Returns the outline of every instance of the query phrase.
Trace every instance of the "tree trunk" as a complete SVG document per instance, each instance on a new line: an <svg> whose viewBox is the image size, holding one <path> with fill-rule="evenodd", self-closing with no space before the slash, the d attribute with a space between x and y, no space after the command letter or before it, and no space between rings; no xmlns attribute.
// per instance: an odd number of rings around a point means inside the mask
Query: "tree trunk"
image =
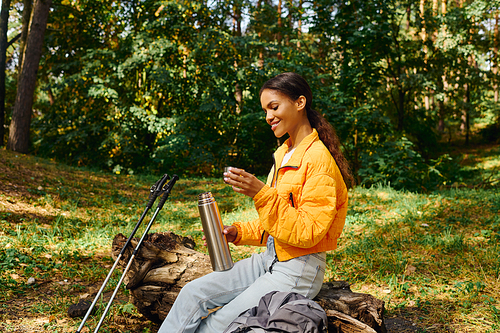
<svg viewBox="0 0 500 333"><path fill-rule="evenodd" d="M439 100L438 105L439 111L438 130L439 133L443 134L445 129L445 111L444 113L445 107L445 103L441 100Z"/></svg>
<svg viewBox="0 0 500 333"><path fill-rule="evenodd" d="M302 30L302 8L303 0L299 0L298 11L298 18L297 39L297 48L300 49L301 47L301 43L300 41L302 37L302 33L301 28Z"/></svg>
<svg viewBox="0 0 500 333"><path fill-rule="evenodd" d="M235 3L233 6L233 35L236 36L241 37L242 33L241 26L242 12L240 4ZM242 109L243 93L241 88L238 82L236 82L235 86L235 90L236 110L236 114L240 114ZM238 63L235 58L234 63L235 74L238 70Z"/></svg>
<svg viewBox="0 0 500 333"><path fill-rule="evenodd" d="M406 27L407 32L411 31L410 30L411 22L411 4L409 3L406 10L406 14L407 18Z"/></svg>
<svg viewBox="0 0 500 333"><path fill-rule="evenodd" d="M433 0L432 11L434 16L437 16L438 14L438 0Z"/></svg>
<svg viewBox="0 0 500 333"><path fill-rule="evenodd" d="M494 77L493 79L494 85L493 84L494 94L494 103L498 103L499 99L498 78L497 79L498 71L498 56L499 34L499 12L498 9L495 13L495 24L494 28L493 49L493 62L492 60L493 65L492 65Z"/></svg>
<svg viewBox="0 0 500 333"><path fill-rule="evenodd" d="M18 75L20 75L22 71L22 68L28 35L30 29L30 25L33 5L33 0L24 0L23 2L22 25L22 29L19 50Z"/></svg>
<svg viewBox="0 0 500 333"><path fill-rule="evenodd" d="M465 72L464 78L466 82L464 85L465 95L463 100L464 102L463 104L461 120L462 120L461 129L465 136L465 145L469 145L470 127L470 115L471 103L470 99L471 85L471 74L469 68L474 67L478 68L476 62L474 55L469 55ZM471 27L469 30L468 44L471 45L472 43L472 38L475 32L473 27ZM474 26L475 23L474 16L471 20L472 26Z"/></svg>
<svg viewBox="0 0 500 333"><path fill-rule="evenodd" d="M6 76L6 53L8 45L7 34L8 26L8 22L10 7L11 0L2 0L1 12L0 19L0 146L4 146L5 127L4 129L5 117L5 100L6 88L5 84Z"/></svg>
<svg viewBox="0 0 500 333"><path fill-rule="evenodd" d="M438 114L439 118L438 125L438 130L440 134L444 133L445 125L446 110L446 106L448 101L447 92L448 85L446 77L446 75L442 75L440 81L437 81L438 89L439 91L443 93L444 97L439 99L437 104L438 106Z"/></svg>
<svg viewBox="0 0 500 333"><path fill-rule="evenodd" d="M405 126L405 97L406 93L403 88L404 87L400 86L398 82L394 79L396 85L397 91L397 101L392 91L390 92L391 96L392 99L397 112L397 129L400 133L404 130Z"/></svg>
<svg viewBox="0 0 500 333"><path fill-rule="evenodd" d="M470 114L469 110L470 106L470 84L466 83L464 86L465 94L463 101L463 105L461 119L461 126L460 128L462 132L465 136L465 145L468 145L469 141L470 123Z"/></svg>
<svg viewBox="0 0 500 333"><path fill-rule="evenodd" d="M233 5L233 35L236 36L241 36L242 32L241 25L241 17L242 15L241 6L242 5L237 2L236 1Z"/></svg>
<svg viewBox="0 0 500 333"><path fill-rule="evenodd" d="M399 118L398 127L400 131L403 131L405 127L405 91L400 87L398 90L398 94L399 100L398 98L399 106Z"/></svg>
<svg viewBox="0 0 500 333"><path fill-rule="evenodd" d="M428 55L428 51L426 43L427 39L426 23L425 16L425 1L427 0L420 0L419 9L422 26L420 34L422 41L423 45L424 59L424 71L427 72ZM425 88L424 95L424 105L426 110L429 110L430 108L429 98L428 93L428 88Z"/></svg>
<svg viewBox="0 0 500 333"><path fill-rule="evenodd" d="M47 21L52 0L37 0L34 5L33 16L31 21L19 79L18 83L16 99L9 131L8 149L23 153L27 153L29 148L30 128L33 101L36 84L39 62L41 57Z"/></svg>
<svg viewBox="0 0 500 333"><path fill-rule="evenodd" d="M182 287L187 283L212 271L209 256L193 250L194 246L192 239L178 236L170 232L147 235L132 264L124 279L126 285L130 292L131 301L144 316L155 322L162 322L166 316ZM371 295L351 292L348 282L338 281L323 284L321 291L314 300L326 310L329 321L329 331L349 333L354 332L375 332L382 333L386 332L383 316L384 308L384 302L375 298ZM112 253L115 259L127 240L125 236L118 234L113 241ZM139 241L135 237L125 252L119 264L122 268L126 266L133 250Z"/></svg>
<svg viewBox="0 0 500 333"><path fill-rule="evenodd" d="M236 81L235 88L235 92L236 108L236 112L239 116L243 108L243 92L239 83L237 82ZM238 69L238 64L236 60L234 62L235 73L237 73Z"/></svg>
<svg viewBox="0 0 500 333"><path fill-rule="evenodd" d="M446 73L446 68L442 68L444 73L441 77L442 81L438 82L440 89L444 95L443 99L440 99L438 103L439 121L438 126L438 130L441 134L444 133L445 125L446 108L448 103L448 93L447 91L448 85ZM442 0L441 7L441 13L444 18L447 13L447 2ZM446 27L444 24L442 28L443 36L446 32Z"/></svg>
<svg viewBox="0 0 500 333"><path fill-rule="evenodd" d="M427 36L425 25L426 24L425 19L425 0L420 0L419 7L422 26L421 33L420 33L422 41L425 43Z"/></svg>
<svg viewBox="0 0 500 333"><path fill-rule="evenodd" d="M261 23L261 17L260 19L261 11L261 0L258 0L256 9L257 15L255 16L259 15L259 19L257 23L256 24L256 28L258 32L259 41L261 41L262 35L261 28L262 30ZM264 69L264 58L263 49L260 45L259 47L258 64L258 68L260 69Z"/></svg>
<svg viewBox="0 0 500 333"><path fill-rule="evenodd" d="M293 6L293 2L292 0L288 0L287 2L288 10L287 21L288 19L288 28L286 36L286 46L289 46L290 42L290 36L293 30L293 25L292 14L294 9Z"/></svg>
<svg viewBox="0 0 500 333"><path fill-rule="evenodd" d="M277 37L278 53L277 57L279 61L280 60L282 59L281 46L282 34L281 36L282 26L282 16L281 18L282 12L282 0L279 0L278 3L277 14L278 12L278 30Z"/></svg>

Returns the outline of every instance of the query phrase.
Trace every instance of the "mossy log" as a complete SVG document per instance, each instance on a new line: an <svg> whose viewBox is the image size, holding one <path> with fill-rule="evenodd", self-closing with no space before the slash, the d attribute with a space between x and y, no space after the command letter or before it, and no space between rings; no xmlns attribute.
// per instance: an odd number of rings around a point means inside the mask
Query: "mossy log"
<svg viewBox="0 0 500 333"><path fill-rule="evenodd" d="M148 234L123 280L130 291L131 302L137 307L138 311L150 320L159 323L163 321L182 287L188 282L211 272L212 270L208 255L193 250L195 243L191 238L178 236L170 232ZM321 291L314 300L324 308L328 316L330 333L350 333L359 332L374 333L386 333L384 321L384 302L368 294L356 293L352 292L348 283L343 281L324 283ZM126 236L119 234L113 239L112 252L115 259L123 247L126 241ZM126 266L133 251L139 239L132 239L119 264L122 268Z"/></svg>

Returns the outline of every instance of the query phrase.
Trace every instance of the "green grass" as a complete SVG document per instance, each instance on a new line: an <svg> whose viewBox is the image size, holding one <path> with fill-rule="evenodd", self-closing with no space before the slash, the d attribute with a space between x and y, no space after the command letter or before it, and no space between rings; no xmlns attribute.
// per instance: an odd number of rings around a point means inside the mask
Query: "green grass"
<svg viewBox="0 0 500 333"><path fill-rule="evenodd" d="M490 332L500 329L500 322L498 318L500 286L500 215L500 193L495 190L452 189L425 195L395 191L388 187L379 186L371 189L356 189L353 193L346 226L339 249L328 256L331 269L329 278L351 281L356 289L369 292L386 301L386 306L390 314L404 314L428 327L440 330Z"/></svg>
<svg viewBox="0 0 500 333"><path fill-rule="evenodd" d="M354 291L369 293L385 301L388 316L400 316L411 320L424 332L494 332L500 330L500 197L496 182L500 160L500 149L494 146L486 153L468 153L462 165L474 175L473 185L480 179L490 179L488 186L456 186L423 194L395 190L389 186L379 185L369 189L357 188L350 191L349 210L345 228L337 250L329 253L325 280L347 280ZM82 320L66 317L67 308L81 297L97 291L113 263L110 254L111 241L118 232L129 236L145 207L150 187L162 175L140 176L117 176L84 169L71 168L51 161L0 150L0 305L0 331L24 327L61 332L74 332ZM225 223L258 218L250 198L235 193L218 178L182 178L177 183L153 227L151 232L172 231L181 235L190 235L201 245L202 230L197 208L197 195L210 190L218 202ZM101 332L155 332L157 327L144 320L127 300L127 291L122 288ZM239 260L263 248L231 246L233 259ZM106 290L113 290L120 276L117 270ZM88 327L94 327L99 317L99 312L88 321ZM141 236L151 215L151 211L136 236ZM34 278L36 283L28 284L29 278ZM204 246L198 246L197 251L205 251Z"/></svg>

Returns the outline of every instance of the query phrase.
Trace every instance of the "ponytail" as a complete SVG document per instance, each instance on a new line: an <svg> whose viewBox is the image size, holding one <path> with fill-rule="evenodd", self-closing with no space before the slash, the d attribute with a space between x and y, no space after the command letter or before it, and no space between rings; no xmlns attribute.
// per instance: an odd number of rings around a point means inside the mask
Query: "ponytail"
<svg viewBox="0 0 500 333"><path fill-rule="evenodd" d="M345 183L348 188L352 188L355 184L354 178L353 178L348 161L344 156L340 148L341 144L339 139L332 125L318 112L312 109L307 109L307 116L311 126L317 130L320 139L329 151L338 166Z"/></svg>

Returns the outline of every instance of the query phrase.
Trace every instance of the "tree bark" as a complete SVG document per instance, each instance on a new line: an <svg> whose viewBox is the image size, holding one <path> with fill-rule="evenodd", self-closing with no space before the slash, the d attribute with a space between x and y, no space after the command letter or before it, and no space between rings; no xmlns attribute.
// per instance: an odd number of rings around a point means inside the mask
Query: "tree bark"
<svg viewBox="0 0 500 333"><path fill-rule="evenodd" d="M498 103L499 99L498 78L497 79L499 63L498 62L498 56L499 34L499 12L498 9L495 13L494 17L495 21L494 31L493 44L493 56L492 67L494 76L493 80L494 84L493 86L494 92L494 103Z"/></svg>
<svg viewBox="0 0 500 333"><path fill-rule="evenodd" d="M259 41L262 37L261 16L261 5L262 7L261 1L263 0L259 0L257 1L256 12L256 17L258 16L259 18L256 23L256 29L258 32ZM262 46L259 46L258 64L258 68L260 69L264 69L264 57L263 50Z"/></svg>
<svg viewBox="0 0 500 333"><path fill-rule="evenodd" d="M209 256L193 250L194 244L192 239L178 236L170 232L147 235L124 279L126 285L130 292L131 301L144 316L155 322L162 322L173 304L181 288L190 281L212 272ZM329 331L349 333L360 332L371 333L375 332L386 333L383 316L384 308L384 302L375 298L371 295L351 292L348 282L338 281L323 284L321 291L314 300L326 310L329 321ZM113 241L112 252L115 259L125 244L127 238L119 233ZM137 238L132 240L130 245L125 251L119 265L124 268L127 264L132 252L138 242Z"/></svg>
<svg viewBox="0 0 500 333"><path fill-rule="evenodd" d="M278 26L277 39L278 51L277 58L278 60L282 60L281 46L282 36L281 32L282 30L282 0L278 0L277 14L278 16Z"/></svg>
<svg viewBox="0 0 500 333"><path fill-rule="evenodd" d="M235 2L233 6L233 35L241 38L242 32L241 27L242 11L241 4L236 2ZM239 83L236 82L235 86L236 114L240 114L242 109L243 93ZM235 58L234 64L235 74L238 70L238 63Z"/></svg>
<svg viewBox="0 0 500 333"><path fill-rule="evenodd" d="M8 26L8 22L10 7L11 0L2 0L1 12L0 19L0 146L4 146L5 127L4 129L5 117L5 102L6 88L5 84L6 76L6 58L8 45L7 34Z"/></svg>
<svg viewBox="0 0 500 333"><path fill-rule="evenodd" d="M297 39L297 49L300 49L301 47L301 43L300 41L302 37L302 30L301 32L302 26L302 10L303 0L299 0L298 10L298 18Z"/></svg>
<svg viewBox="0 0 500 333"><path fill-rule="evenodd" d="M384 302L368 294L356 293L351 291L349 283L342 281L336 281L332 282L324 283L320 292L314 299L327 313L329 323L328 332L342 332L346 333L357 332L370 332L385 333L387 332L384 321Z"/></svg>
<svg viewBox="0 0 500 333"><path fill-rule="evenodd" d="M205 254L193 250L194 242L188 238L178 236L172 233L168 232L147 235L133 262L127 274L124 278L124 282L131 293L131 301L144 316L154 322L161 322L166 316L183 286L193 280L207 274L212 271L209 257ZM119 234L113 239L112 252L115 259L127 240L124 235ZM138 239L132 239L119 264L124 268L127 264L132 252L138 243Z"/></svg>
<svg viewBox="0 0 500 333"><path fill-rule="evenodd" d="M448 102L448 85L446 72L446 68L443 68L443 74L441 77L442 81L437 83L444 95L443 99L440 99L438 103L438 111L439 115L438 130L441 134L444 133L445 125L446 109ZM447 2L442 0L441 7L441 13L444 18L447 13ZM446 25L443 24L442 31L444 35L446 31Z"/></svg>
<svg viewBox="0 0 500 333"><path fill-rule="evenodd" d="M293 30L293 22L292 15L294 10L293 6L293 2L292 0L288 0L287 2L288 10L287 18L288 22L287 21L288 27L287 26L288 29L286 35L286 46L289 46L290 42L290 36Z"/></svg>
<svg viewBox="0 0 500 333"><path fill-rule="evenodd" d="M22 64L21 65L21 71L18 83L16 99L9 131L9 139L7 148L11 150L23 153L27 153L29 148L30 128L33 102L37 78L37 74L39 63L41 57L46 27L50 8L52 0L37 0L34 5L33 14L31 22Z"/></svg>
<svg viewBox="0 0 500 333"><path fill-rule="evenodd" d="M419 12L421 20L422 27L421 29L420 36L423 44L424 60L424 71L427 71L428 55L428 49L426 44L427 38L426 23L425 10L426 0L420 0L419 7ZM428 110L430 109L429 97L428 92L428 88L425 88L424 95L424 99L423 97L425 109Z"/></svg>
<svg viewBox="0 0 500 333"><path fill-rule="evenodd" d="M460 128L462 132L465 136L465 145L469 144L470 122L470 84L466 82L464 86L465 94L463 98L463 104L461 118L461 126Z"/></svg>
<svg viewBox="0 0 500 333"><path fill-rule="evenodd" d="M404 130L405 126L405 92L402 87L398 87L398 103L397 107L398 111L398 131L402 132Z"/></svg>
<svg viewBox="0 0 500 333"><path fill-rule="evenodd" d="M22 24L22 28L20 44L19 49L19 57L18 70L19 76L22 71L22 67L26 46L26 44L30 28L30 25L33 6L33 0L24 0L23 3Z"/></svg>
<svg viewBox="0 0 500 333"><path fill-rule="evenodd" d="M236 1L233 5L233 35L238 37L242 35L241 23L241 19L242 13L241 4L237 2Z"/></svg>

